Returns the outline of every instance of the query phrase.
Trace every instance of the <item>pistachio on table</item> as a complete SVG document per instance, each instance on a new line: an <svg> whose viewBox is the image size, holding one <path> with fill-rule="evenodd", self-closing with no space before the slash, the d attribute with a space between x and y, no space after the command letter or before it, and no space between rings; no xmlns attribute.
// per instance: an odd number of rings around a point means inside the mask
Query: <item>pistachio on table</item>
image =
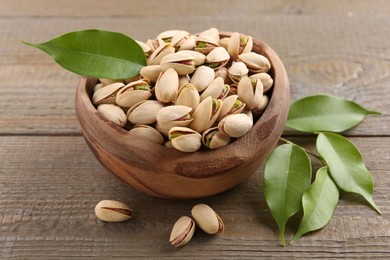
<svg viewBox="0 0 390 260"><path fill-rule="evenodd" d="M127 79L114 80L102 78L95 86L92 101L104 118L153 142L185 152L196 151L200 149L215 149L226 145L250 131L254 121L261 117L270 100L271 91L274 81L269 72L271 64L267 58L254 50L253 37L235 32L229 36L221 36L217 28L210 28L197 35L181 30L169 30L161 33L154 39L150 39L145 42L137 41L144 51L147 58L147 65L140 70L140 75Z"/></svg>
<svg viewBox="0 0 390 260"><path fill-rule="evenodd" d="M95 213L97 217L101 220L108 222L118 222L125 221L131 218L132 216L132 210L125 204L121 202L113 200L101 200L95 207Z"/></svg>
<svg viewBox="0 0 390 260"><path fill-rule="evenodd" d="M214 234L222 232L224 229L224 224L222 220L214 210L209 206L205 204L197 204L192 208L191 213L197 225L204 231L209 234Z"/></svg>
<svg viewBox="0 0 390 260"><path fill-rule="evenodd" d="M186 244L190 241L193 235L195 230L195 225L196 227L194 220L187 216L182 216L182 217L178 219L174 225L170 235L170 239L169 240L172 245L176 247L184 246Z"/></svg>

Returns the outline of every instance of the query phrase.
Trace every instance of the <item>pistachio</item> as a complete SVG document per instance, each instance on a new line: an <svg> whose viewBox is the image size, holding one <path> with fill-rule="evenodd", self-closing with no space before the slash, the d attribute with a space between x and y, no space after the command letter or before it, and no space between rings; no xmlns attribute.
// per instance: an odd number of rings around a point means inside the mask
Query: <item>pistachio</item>
<svg viewBox="0 0 390 260"><path fill-rule="evenodd" d="M204 64L206 60L206 56L203 54L199 52L191 50L181 50L180 53L182 53L190 55L194 58L194 64L196 67L200 66Z"/></svg>
<svg viewBox="0 0 390 260"><path fill-rule="evenodd" d="M164 58L166 56L175 52L175 48L168 44L162 44L151 54L148 60L148 65L159 65L163 57Z"/></svg>
<svg viewBox="0 0 390 260"><path fill-rule="evenodd" d="M206 55L212 51L215 48L219 46L218 42L213 36L204 34L197 37L196 41L196 45L194 49L196 51Z"/></svg>
<svg viewBox="0 0 390 260"><path fill-rule="evenodd" d="M136 41L141 48L142 48L144 52L146 57L149 57L150 56L152 52L152 48L150 46L143 42L136 40Z"/></svg>
<svg viewBox="0 0 390 260"><path fill-rule="evenodd" d="M161 67L164 71L170 68L174 68L178 75L185 75L193 73L195 70L195 65L194 60L195 58L189 54L181 52L177 52L165 56L165 57L161 59Z"/></svg>
<svg viewBox="0 0 390 260"><path fill-rule="evenodd" d="M173 106L168 106L163 108L159 110L156 117L157 121L156 128L157 130L167 136L169 131L172 127L177 126L187 126L191 123L193 119L190 113L192 109L193 108L181 105L171 105Z"/></svg>
<svg viewBox="0 0 390 260"><path fill-rule="evenodd" d="M178 74L173 68L169 68L169 69L165 71L160 73L159 77L155 85L155 93L156 97L160 102L167 103L175 101L178 93L179 83L179 78Z"/></svg>
<svg viewBox="0 0 390 260"><path fill-rule="evenodd" d="M261 80L256 80L256 84L254 86L251 81L248 77L242 77L237 87L237 93L240 99L241 100L245 103L249 109L255 109L259 107L261 102L261 99L263 95L263 86Z"/></svg>
<svg viewBox="0 0 390 260"><path fill-rule="evenodd" d="M185 152L194 152L198 150L201 146L201 135L197 132L191 129L192 128L182 127L172 127L169 131L168 135L172 145L172 147L180 151Z"/></svg>
<svg viewBox="0 0 390 260"><path fill-rule="evenodd" d="M208 29L200 33L199 36L201 38L205 36L207 36L213 38L217 43L220 39L219 32L217 28L212 28Z"/></svg>
<svg viewBox="0 0 390 260"><path fill-rule="evenodd" d="M142 68L141 67L140 74L143 78L148 80L151 82L156 82L160 73L162 72L162 69L160 65L148 65L150 66L146 66Z"/></svg>
<svg viewBox="0 0 390 260"><path fill-rule="evenodd" d="M222 100L218 99L218 100L209 96L203 100L196 109L193 114L193 120L189 126L191 128L200 133L209 128L215 123L219 115L222 103Z"/></svg>
<svg viewBox="0 0 390 260"><path fill-rule="evenodd" d="M179 76L179 90L180 92L180 88L184 85L190 83L190 79L191 79L189 75L182 75L184 76Z"/></svg>
<svg viewBox="0 0 390 260"><path fill-rule="evenodd" d="M255 73L268 72L271 67L271 65L268 59L264 56L254 52L249 52L247 53L243 53L239 55L237 60L243 62L251 72Z"/></svg>
<svg viewBox="0 0 390 260"><path fill-rule="evenodd" d="M116 100L117 92L126 85L122 84L124 83L112 83L114 84L107 85L96 90L92 97L92 101L95 106L97 106L101 104L116 104Z"/></svg>
<svg viewBox="0 0 390 260"><path fill-rule="evenodd" d="M183 246L188 243L191 239L193 235L195 230L195 225L196 227L194 220L187 216L182 216L182 217L178 219L174 225L170 235L170 237L169 241L173 246L178 247Z"/></svg>
<svg viewBox="0 0 390 260"><path fill-rule="evenodd" d="M233 63L229 69L228 72L228 74L230 78L234 83L238 83L241 79L242 77L247 76L249 71L245 64L242 62L233 62Z"/></svg>
<svg viewBox="0 0 390 260"><path fill-rule="evenodd" d="M153 142L158 144L162 144L164 143L164 139L162 135L154 128L150 126L146 125L136 125L128 132L133 133L139 136L141 136Z"/></svg>
<svg viewBox="0 0 390 260"><path fill-rule="evenodd" d="M94 93L98 90L104 87L105 86L101 83L97 83L99 84L96 84L93 91Z"/></svg>
<svg viewBox="0 0 390 260"><path fill-rule="evenodd" d="M170 43L174 35L178 32L180 31L178 30L169 30L165 31L161 33L155 38L160 39L165 43Z"/></svg>
<svg viewBox="0 0 390 260"><path fill-rule="evenodd" d="M210 149L214 149L219 148L226 145L230 143L231 139L230 137L222 133L218 130L218 127L213 127L203 132L202 137L202 143L207 147Z"/></svg>
<svg viewBox="0 0 390 260"><path fill-rule="evenodd" d="M257 79L260 79L263 85L263 93L265 93L271 88L273 84L273 80L271 76L267 73L256 73L258 74L254 74L250 76L249 77L250 81L251 79L252 84L255 84Z"/></svg>
<svg viewBox="0 0 390 260"><path fill-rule="evenodd" d="M224 229L224 224L222 220L214 210L209 206L205 204L197 204L192 208L191 213L197 225L204 231L209 234L214 234L222 232Z"/></svg>
<svg viewBox="0 0 390 260"><path fill-rule="evenodd" d="M221 38L218 42L219 46L223 47L227 50L228 50L228 46L230 39L230 37L224 37L226 38Z"/></svg>
<svg viewBox="0 0 390 260"><path fill-rule="evenodd" d="M155 123L156 121L157 112L165 106L160 102L155 100L146 100L137 103L130 108L127 112L127 116L129 121L134 124L146 124L146 125Z"/></svg>
<svg viewBox="0 0 390 260"><path fill-rule="evenodd" d="M126 125L127 119L126 115L124 112L119 106L112 104L102 104L97 107L97 111L107 120L112 122L122 127Z"/></svg>
<svg viewBox="0 0 390 260"><path fill-rule="evenodd" d="M121 202L112 200L101 200L95 207L95 213L97 217L101 220L108 222L118 222L125 221L131 218L132 216L132 210L125 204Z"/></svg>
<svg viewBox="0 0 390 260"><path fill-rule="evenodd" d="M251 128L253 124L253 122L247 115L240 113L242 114L235 114L229 115L225 117L219 122L218 127L219 131L226 135L237 138L242 136L246 134Z"/></svg>
<svg viewBox="0 0 390 260"><path fill-rule="evenodd" d="M200 101L200 97L199 93L194 85L187 83L180 88L178 96L175 102L176 105L182 105L187 106L192 108L192 111L195 111L196 107L199 105Z"/></svg>
<svg viewBox="0 0 390 260"><path fill-rule="evenodd" d="M224 68L226 67L222 67L216 70L215 71L215 78L219 77L223 78L225 84L229 84L229 85L233 83L228 74L228 69Z"/></svg>
<svg viewBox="0 0 390 260"><path fill-rule="evenodd" d="M240 35L238 32L234 32L229 39L228 45L227 49L232 59L232 60L236 61L238 57L239 54L244 53L251 52L253 46L253 42L252 37L244 35Z"/></svg>
<svg viewBox="0 0 390 260"><path fill-rule="evenodd" d="M222 101L222 104L220 112L220 113L217 120L220 121L224 117L231 114L237 114L242 112L246 105L245 103L238 99L238 95L231 95L227 97Z"/></svg>
<svg viewBox="0 0 390 260"><path fill-rule="evenodd" d="M199 66L194 73L191 78L190 83L196 87L198 91L199 92L203 91L214 79L215 74L214 70L209 67L205 66Z"/></svg>
<svg viewBox="0 0 390 260"><path fill-rule="evenodd" d="M230 58L229 54L224 47L215 47L206 57L206 63L205 65L215 70L225 65L226 65Z"/></svg>
<svg viewBox="0 0 390 260"><path fill-rule="evenodd" d="M130 107L139 102L147 99L152 96L151 92L151 88L148 82L149 81L142 79L144 80L139 80L128 84L119 90L116 97L116 102L119 106L126 107Z"/></svg>
<svg viewBox="0 0 390 260"><path fill-rule="evenodd" d="M123 80L121 79L113 79L103 78L99 78L99 81L105 86L115 83L123 83Z"/></svg>
<svg viewBox="0 0 390 260"><path fill-rule="evenodd" d="M223 78L219 77L213 80L200 96L201 101L205 99L205 98L209 96L215 99L224 99L227 95L229 91L230 87L229 85L225 84Z"/></svg>
<svg viewBox="0 0 390 260"><path fill-rule="evenodd" d="M196 43L195 41L196 37L185 31L177 31L173 36L170 43L176 50L176 51L181 50L191 50L195 47Z"/></svg>

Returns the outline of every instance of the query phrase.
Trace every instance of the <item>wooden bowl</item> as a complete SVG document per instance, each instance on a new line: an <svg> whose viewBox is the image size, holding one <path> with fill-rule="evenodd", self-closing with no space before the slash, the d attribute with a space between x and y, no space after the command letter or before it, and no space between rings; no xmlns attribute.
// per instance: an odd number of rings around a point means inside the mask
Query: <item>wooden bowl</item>
<svg viewBox="0 0 390 260"><path fill-rule="evenodd" d="M262 54L270 60L272 68L269 72L274 80L274 85L271 93L269 105L263 114L248 133L225 147L214 150L185 153L156 144L133 134L106 120L99 114L91 102L93 87L97 84L97 79L87 78L81 78L76 93L76 111L82 133L87 143L101 164L125 182L138 190L157 197L180 199L201 198L222 192L238 184L249 177L263 163L274 148L283 131L288 112L290 95L288 78L284 67L278 55L266 44L258 40L254 39L253 51ZM231 33L221 33L221 37L228 37Z"/></svg>

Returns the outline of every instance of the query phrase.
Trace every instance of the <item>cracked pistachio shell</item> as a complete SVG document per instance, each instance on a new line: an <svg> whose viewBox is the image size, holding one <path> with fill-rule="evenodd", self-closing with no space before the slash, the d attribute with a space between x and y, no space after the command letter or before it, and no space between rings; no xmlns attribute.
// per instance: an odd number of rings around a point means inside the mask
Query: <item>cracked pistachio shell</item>
<svg viewBox="0 0 390 260"><path fill-rule="evenodd" d="M187 83L180 88L178 96L175 102L176 105L182 105L187 106L192 108L192 111L195 111L196 107L199 105L200 101L200 97L199 93L194 85Z"/></svg>
<svg viewBox="0 0 390 260"><path fill-rule="evenodd" d="M196 109L193 114L193 120L189 126L191 128L200 133L209 128L215 123L219 115L222 103L222 100L218 99L213 99L211 96L207 97L202 101L201 102Z"/></svg>
<svg viewBox="0 0 390 260"><path fill-rule="evenodd" d="M214 79L204 91L201 95L200 98L202 102L206 97L210 96L215 99L224 99L227 95L229 91L230 87L229 85L225 84L223 78L219 77L215 79Z"/></svg>
<svg viewBox="0 0 390 260"><path fill-rule="evenodd" d="M159 76L159 75L162 71L162 69L160 65L148 65L150 66L146 66L142 68L141 67L140 74L143 78L148 80L151 82L156 82Z"/></svg>
<svg viewBox="0 0 390 260"><path fill-rule="evenodd" d="M164 139L160 132L159 132L154 128L150 126L146 125L135 125L129 132L133 133L139 136L141 136L153 142L158 144L162 144L164 143Z"/></svg>
<svg viewBox="0 0 390 260"><path fill-rule="evenodd" d="M179 86L179 78L178 73L172 68L170 68L165 71L160 73L159 77L156 82L155 87L155 93L157 100L164 103L168 103L173 102L176 100L178 92Z"/></svg>
<svg viewBox="0 0 390 260"><path fill-rule="evenodd" d="M107 120L112 122L122 127L125 126L125 125L127 121L127 117L123 110L118 106L113 104L102 104L97 107L97 111Z"/></svg>
<svg viewBox="0 0 390 260"><path fill-rule="evenodd" d="M224 67L222 67L216 70L215 71L215 78L221 77L222 78L223 78L225 84L229 84L229 85L233 83L228 74L228 69Z"/></svg>
<svg viewBox="0 0 390 260"><path fill-rule="evenodd" d="M171 42L172 39L174 35L178 32L180 31L178 30L166 30L168 31L161 32L156 38L156 39L160 39L164 41L165 42Z"/></svg>
<svg viewBox="0 0 390 260"><path fill-rule="evenodd" d="M168 106L163 108L159 110L156 117L157 121L156 128L157 130L167 136L169 131L172 127L177 126L187 126L191 123L193 119L190 113L192 109L193 108L181 105L171 105L173 106Z"/></svg>
<svg viewBox="0 0 390 260"><path fill-rule="evenodd" d="M141 101L146 100L152 96L151 92L149 82L143 79L141 80L135 81L128 84L119 90L116 97L116 102L119 106L126 107L130 107L137 103Z"/></svg>
<svg viewBox="0 0 390 260"><path fill-rule="evenodd" d="M180 43L179 44L180 47L179 48L180 52L182 50L193 50L196 45L196 36L194 35L190 35L190 36L185 39L185 40Z"/></svg>
<svg viewBox="0 0 390 260"><path fill-rule="evenodd" d="M232 138L222 133L218 130L218 127L213 127L203 132L202 137L202 143L207 147L210 149L214 149L219 148L226 145L230 143L231 139Z"/></svg>
<svg viewBox="0 0 390 260"><path fill-rule="evenodd" d="M101 220L108 222L118 222L125 221L131 218L132 216L132 210L125 204L121 202L112 200L101 200L95 207L95 213L97 217Z"/></svg>
<svg viewBox="0 0 390 260"><path fill-rule="evenodd" d="M191 79L189 75L182 75L184 76L179 76L179 91L181 87L186 84L190 83L190 79Z"/></svg>
<svg viewBox="0 0 390 260"><path fill-rule="evenodd" d="M238 57L239 54L244 53L251 52L253 45L253 41L252 37L240 34L236 32L234 33L233 33L229 39L228 45L227 49L232 59L232 60L236 61Z"/></svg>
<svg viewBox="0 0 390 260"><path fill-rule="evenodd" d="M96 84L93 91L94 93L98 90L104 87L103 83L99 83L97 84Z"/></svg>
<svg viewBox="0 0 390 260"><path fill-rule="evenodd" d="M228 50L228 46L230 38L231 37L224 37L226 38L222 38L218 41L219 45L219 46L223 47L227 50Z"/></svg>
<svg viewBox="0 0 390 260"><path fill-rule="evenodd" d="M230 58L230 56L226 49L222 47L215 47L206 57L206 66L208 66L212 68L213 69L217 69L221 67L226 65Z"/></svg>
<svg viewBox="0 0 390 260"><path fill-rule="evenodd" d="M209 206L205 204L197 204L192 208L191 213L197 225L204 231L209 234L215 234L223 231L224 229L224 224L222 220L214 210Z"/></svg>
<svg viewBox="0 0 390 260"><path fill-rule="evenodd" d="M146 100L137 103L130 108L127 112L127 116L129 121L134 124L146 124L146 125L155 123L156 121L157 112L165 106L160 102L155 100Z"/></svg>
<svg viewBox="0 0 390 260"><path fill-rule="evenodd" d="M124 83L114 83L109 85L102 87L95 92L94 93L92 97L92 101L95 106L97 105L104 104L116 104L116 100L117 92L126 85L122 84Z"/></svg>
<svg viewBox="0 0 390 260"><path fill-rule="evenodd" d="M189 54L181 52L178 52L167 55L163 58L162 59L160 64L163 71L170 69L168 68L173 68L177 73L179 75L185 75L193 73L195 70L194 57Z"/></svg>
<svg viewBox="0 0 390 260"><path fill-rule="evenodd" d="M213 38L217 43L220 39L219 32L217 28L211 28L209 29L208 29L204 31L199 34L199 37L207 36Z"/></svg>
<svg viewBox="0 0 390 260"><path fill-rule="evenodd" d="M243 53L238 56L238 61L240 61L244 62L249 70L254 73L268 72L271 67L271 65L268 59L264 56L254 52L250 52L246 53Z"/></svg>
<svg viewBox="0 0 390 260"><path fill-rule="evenodd" d="M253 114L256 116L260 116L264 111L268 105L269 101L269 97L265 95L263 95L261 99L261 101L259 105L256 109L253 110Z"/></svg>
<svg viewBox="0 0 390 260"><path fill-rule="evenodd" d="M182 30L180 30L173 34L170 44L174 47L179 47L180 45L178 45L180 42L184 40L191 35L190 34L190 33L186 31ZM176 46L177 44L178 46Z"/></svg>
<svg viewBox="0 0 390 260"><path fill-rule="evenodd" d="M218 47L219 45L218 41L215 40L212 36L208 35L201 35L196 38L196 46L194 49L194 50L203 54L206 55L211 52L214 48Z"/></svg>
<svg viewBox="0 0 390 260"><path fill-rule="evenodd" d="M201 146L201 135L197 132L190 128L184 127L177 127L177 126L171 128L168 133L169 139L171 141L172 147L180 151L185 152L196 152Z"/></svg>
<svg viewBox="0 0 390 260"><path fill-rule="evenodd" d="M148 60L148 65L159 65L163 57L164 58L166 56L175 52L175 48L173 47L169 44L162 44L151 54Z"/></svg>
<svg viewBox="0 0 390 260"><path fill-rule="evenodd" d="M247 76L249 71L245 64L242 62L233 62L233 63L229 69L228 70L228 74L230 78L234 83L238 83L242 77Z"/></svg>
<svg viewBox="0 0 390 260"><path fill-rule="evenodd" d="M174 225L170 235L170 237L169 241L173 246L178 247L186 245L191 239L193 235L195 230L195 225L196 227L194 220L189 217L185 216L182 216L182 217L178 219Z"/></svg>
<svg viewBox="0 0 390 260"><path fill-rule="evenodd" d="M233 114L237 114L241 113L244 109L246 105L246 104L241 101L238 99L238 95L231 95L227 97L222 101L222 104L220 112L220 113L217 120L218 121L222 120L222 118L228 115Z"/></svg>
<svg viewBox="0 0 390 260"><path fill-rule="evenodd" d="M195 47L196 41L195 43L196 37L185 31L177 31L179 32L175 33L171 40L171 45L177 50L191 50Z"/></svg>
<svg viewBox="0 0 390 260"><path fill-rule="evenodd" d="M191 50L180 50L180 53L184 53L190 55L194 58L194 63L196 67L200 66L204 64L206 60L206 56L203 54L199 52Z"/></svg>
<svg viewBox="0 0 390 260"><path fill-rule="evenodd" d="M218 125L218 129L223 133L229 136L237 138L242 136L246 134L251 128L253 125L253 121L246 115L241 113L239 114L235 114L229 115L225 117L220 121Z"/></svg>
<svg viewBox="0 0 390 260"><path fill-rule="evenodd" d="M149 57L150 56L152 52L152 48L148 45L145 43L141 41L136 40L136 41L141 48L142 48L144 52L146 57Z"/></svg>
<svg viewBox="0 0 390 260"><path fill-rule="evenodd" d="M209 67L203 65L203 66L198 67L194 73L191 78L190 83L196 87L199 93L200 92L202 91L214 80L215 74L214 70Z"/></svg>
<svg viewBox="0 0 390 260"><path fill-rule="evenodd" d="M148 45L151 50L152 54L160 45L160 41L156 39L149 39L146 41L146 45Z"/></svg>
<svg viewBox="0 0 390 260"><path fill-rule="evenodd" d="M242 77L237 87L237 93L239 97L239 99L245 103L246 103L247 108L251 109L255 109L258 108L261 102L261 99L263 95L263 86L261 80L257 80L255 85L254 87L251 81L248 77Z"/></svg>
<svg viewBox="0 0 390 260"><path fill-rule="evenodd" d="M258 74L254 74L250 76L249 75L249 79L252 81L252 84L256 83L256 80L259 79L260 79L263 85L263 93L265 93L271 88L273 84L273 80L271 76L267 73L256 73Z"/></svg>

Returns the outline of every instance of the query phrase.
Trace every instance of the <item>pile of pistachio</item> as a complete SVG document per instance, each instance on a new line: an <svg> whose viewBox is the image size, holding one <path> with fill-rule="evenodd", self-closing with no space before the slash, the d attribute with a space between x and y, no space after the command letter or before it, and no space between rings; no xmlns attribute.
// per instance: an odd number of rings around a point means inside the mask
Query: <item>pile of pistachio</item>
<svg viewBox="0 0 390 260"><path fill-rule="evenodd" d="M195 36L185 31L175 30L166 31L160 34L154 39L149 39L146 43L138 42L143 49L147 58L147 66L142 68L139 75L130 79L118 80L101 79L94 89L92 101L102 116L135 134L142 136L154 142L185 152L194 152L201 148L202 144L209 149L215 149L226 145L247 133L253 125L253 120L260 116L268 104L269 98L265 93L273 86L273 78L267 73L272 65L266 57L252 51L253 43L252 37L235 32L229 37L220 38L219 31L214 27Z"/></svg>
<svg viewBox="0 0 390 260"><path fill-rule="evenodd" d="M217 213L209 206L205 204L196 204L191 211L192 218L187 216L182 216L175 222L170 235L169 241L173 246L178 247L183 246L191 240L196 228L196 224L205 232L213 235L224 231L224 223ZM132 209L123 202L112 200L101 200L95 207L95 211L96 217L105 222L119 222L126 221L132 218L133 213Z"/></svg>

